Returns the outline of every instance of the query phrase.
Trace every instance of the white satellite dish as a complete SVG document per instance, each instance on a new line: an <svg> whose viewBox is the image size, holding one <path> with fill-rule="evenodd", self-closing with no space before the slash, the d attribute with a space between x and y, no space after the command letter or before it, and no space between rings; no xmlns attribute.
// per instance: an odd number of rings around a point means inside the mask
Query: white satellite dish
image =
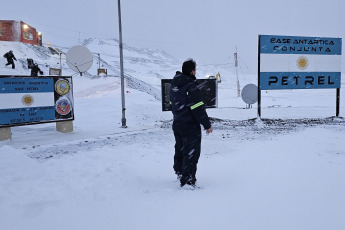
<svg viewBox="0 0 345 230"><path fill-rule="evenodd" d="M66 54L66 60L67 64L72 70L81 74L81 76L83 72L85 72L90 69L93 63L93 57L91 53L86 47L80 46L75 46L68 50Z"/></svg>
<svg viewBox="0 0 345 230"><path fill-rule="evenodd" d="M242 89L241 96L242 98L245 103L250 105L256 103L258 99L258 87L256 85L252 84L248 84Z"/></svg>

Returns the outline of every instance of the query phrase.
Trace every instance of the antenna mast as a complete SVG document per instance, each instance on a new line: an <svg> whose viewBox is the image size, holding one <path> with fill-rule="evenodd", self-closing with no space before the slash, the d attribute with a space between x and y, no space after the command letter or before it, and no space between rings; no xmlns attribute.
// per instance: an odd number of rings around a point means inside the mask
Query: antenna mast
<svg viewBox="0 0 345 230"><path fill-rule="evenodd" d="M236 52L234 54L235 65L236 71L236 75L237 83L236 81L237 85L237 94L239 98L241 93L240 90L241 92L240 87L240 86L238 74L238 58L237 49L237 45L236 48Z"/></svg>

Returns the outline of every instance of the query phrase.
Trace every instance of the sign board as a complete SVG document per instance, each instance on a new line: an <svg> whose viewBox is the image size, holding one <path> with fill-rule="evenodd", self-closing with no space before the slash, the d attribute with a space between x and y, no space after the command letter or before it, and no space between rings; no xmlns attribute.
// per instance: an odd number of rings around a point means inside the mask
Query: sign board
<svg viewBox="0 0 345 230"><path fill-rule="evenodd" d="M341 76L341 64L342 42L341 38L306 37L285 36L260 35L259 57L260 73L260 90L267 90L294 89L310 89L333 88L340 88Z"/></svg>
<svg viewBox="0 0 345 230"><path fill-rule="evenodd" d="M206 108L217 108L218 106L218 88L217 79L196 79L197 82L201 91L201 98L204 103ZM162 79L161 81L162 103L162 111L171 111L170 100L170 88L172 79Z"/></svg>
<svg viewBox="0 0 345 230"><path fill-rule="evenodd" d="M52 122L71 120L74 120L73 95L73 88L72 77L45 76L45 77L12 76L0 76L0 128L7 127Z"/></svg>
<svg viewBox="0 0 345 230"><path fill-rule="evenodd" d="M61 74L61 69L57 68L49 68L49 75L53 75L60 76Z"/></svg>
<svg viewBox="0 0 345 230"><path fill-rule="evenodd" d="M260 90L273 90L296 89L318 89L337 88L337 94L336 99L337 101L337 108L336 117L339 113L340 88L341 84L341 68L342 38L316 37L283 36L269 35L259 35L258 80L258 115L261 116L261 95Z"/></svg>
<svg viewBox="0 0 345 230"><path fill-rule="evenodd" d="M107 69L99 69L101 68L97 69L97 74L98 76L102 74L107 75Z"/></svg>

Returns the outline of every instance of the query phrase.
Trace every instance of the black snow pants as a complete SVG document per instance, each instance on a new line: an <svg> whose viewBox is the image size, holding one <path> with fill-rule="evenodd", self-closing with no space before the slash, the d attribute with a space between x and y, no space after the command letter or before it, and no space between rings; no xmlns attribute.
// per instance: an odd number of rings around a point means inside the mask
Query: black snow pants
<svg viewBox="0 0 345 230"><path fill-rule="evenodd" d="M196 181L196 177L195 177L197 169L197 164L200 156L201 146L201 129L200 125L188 130L183 132L174 132L175 140L176 141L175 146L174 164L173 168L174 168L176 174L181 174L181 184L185 184L188 181Z"/></svg>
<svg viewBox="0 0 345 230"><path fill-rule="evenodd" d="M7 62L6 67L8 65L12 65L12 69L15 69L15 65L13 59L12 58L8 58L7 60L8 64Z"/></svg>

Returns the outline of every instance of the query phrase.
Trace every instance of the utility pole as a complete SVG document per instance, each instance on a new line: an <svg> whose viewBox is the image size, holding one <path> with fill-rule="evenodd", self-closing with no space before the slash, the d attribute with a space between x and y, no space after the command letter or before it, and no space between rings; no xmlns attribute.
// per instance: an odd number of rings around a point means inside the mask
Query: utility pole
<svg viewBox="0 0 345 230"><path fill-rule="evenodd" d="M125 111L126 110L125 106L125 102L124 85L124 77L123 58L123 49L122 38L122 34L121 15L121 11L120 0L118 0L118 12L119 30L119 41L120 59L120 65L121 83L121 89L122 107L122 121L121 119L122 124L122 128L127 128L126 124Z"/></svg>
<svg viewBox="0 0 345 230"><path fill-rule="evenodd" d="M61 59L62 52L60 52L60 76L62 76L62 57Z"/></svg>
<svg viewBox="0 0 345 230"><path fill-rule="evenodd" d="M237 92L239 98L241 93L240 90L240 86L238 74L238 61L237 46L236 48L236 52L234 54L235 63L236 73L237 83L236 81L237 85Z"/></svg>

